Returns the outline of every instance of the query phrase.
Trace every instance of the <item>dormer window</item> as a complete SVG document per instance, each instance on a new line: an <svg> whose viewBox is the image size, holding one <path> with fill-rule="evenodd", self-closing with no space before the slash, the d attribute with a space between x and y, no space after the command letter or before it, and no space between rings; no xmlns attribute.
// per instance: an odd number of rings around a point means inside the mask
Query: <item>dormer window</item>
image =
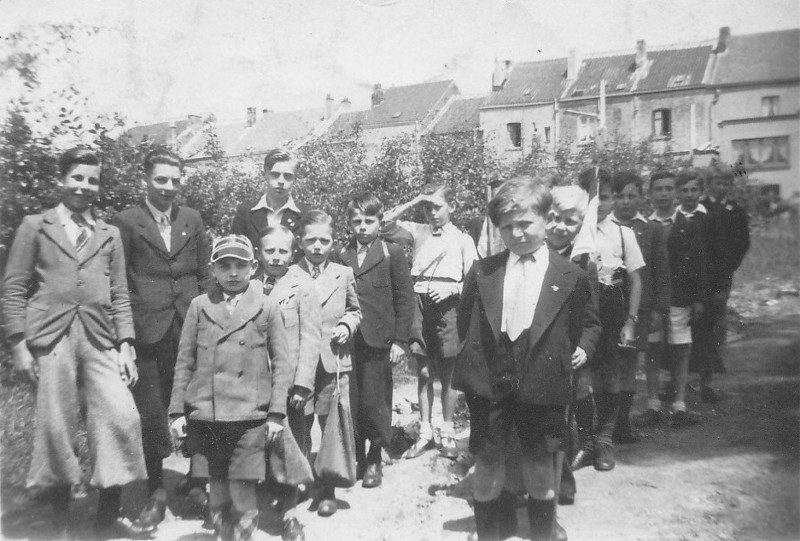
<svg viewBox="0 0 800 541"><path fill-rule="evenodd" d="M690 83L691 79L691 75L687 74L680 74L671 76L667 84L668 88L686 86Z"/></svg>

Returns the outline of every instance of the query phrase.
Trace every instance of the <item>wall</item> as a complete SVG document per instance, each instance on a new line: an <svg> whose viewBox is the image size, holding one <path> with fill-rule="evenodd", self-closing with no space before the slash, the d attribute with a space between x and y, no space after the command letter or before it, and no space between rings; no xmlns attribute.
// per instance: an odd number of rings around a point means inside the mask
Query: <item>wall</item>
<svg viewBox="0 0 800 541"><path fill-rule="evenodd" d="M535 135L539 137L543 146L551 153L555 151L555 131L552 103L542 105L532 105L524 107L515 107L480 110L480 126L483 131L486 144L493 149L500 160L510 162L521 158L531 147L532 137ZM521 148L515 148L511 145L506 124L520 122L522 139ZM550 143L545 142L545 127L550 127Z"/></svg>

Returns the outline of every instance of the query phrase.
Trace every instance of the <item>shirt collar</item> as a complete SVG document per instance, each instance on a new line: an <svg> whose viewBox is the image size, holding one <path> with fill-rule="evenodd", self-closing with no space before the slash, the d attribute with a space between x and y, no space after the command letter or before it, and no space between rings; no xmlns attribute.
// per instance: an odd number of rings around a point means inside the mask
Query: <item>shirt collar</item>
<svg viewBox="0 0 800 541"><path fill-rule="evenodd" d="M634 216L630 221L632 222L637 220L646 223L648 222L647 218L644 217L641 213L637 211L637 212ZM625 225L612 213L611 214L612 220L616 223L621 225Z"/></svg>
<svg viewBox="0 0 800 541"><path fill-rule="evenodd" d="M532 253L535 262L540 263L549 262L549 249L546 243L543 243L539 248ZM508 268L509 268L522 258L518 255L513 252L509 251Z"/></svg>
<svg viewBox="0 0 800 541"><path fill-rule="evenodd" d="M263 194L256 204L250 209L253 211L260 209L265 209L276 213L280 212L285 209L289 209L294 211L299 214L302 214L291 194L284 205L278 209L273 209L267 204L266 194Z"/></svg>
<svg viewBox="0 0 800 541"><path fill-rule="evenodd" d="M145 204L158 224L161 222L161 217L163 216L167 218L168 223L171 223L172 205L168 208L166 212L161 211L152 205L150 201L145 197Z"/></svg>
<svg viewBox="0 0 800 541"><path fill-rule="evenodd" d="M653 212L650 217L650 220L658 222L663 224L664 223L670 222L674 223L677 217L678 209L676 208L670 216L663 218L659 217L656 211Z"/></svg>
<svg viewBox="0 0 800 541"><path fill-rule="evenodd" d="M678 209L683 215L687 217L691 217L697 213L703 214L707 214L707 210L702 203L698 203L697 207L691 211L684 211L682 207L679 206Z"/></svg>
<svg viewBox="0 0 800 541"><path fill-rule="evenodd" d="M314 264L309 261L305 256L304 258L303 258L309 270L309 271L313 269L314 265ZM321 272L326 268L327 264L327 258L324 262L319 265L318 266Z"/></svg>
<svg viewBox="0 0 800 541"><path fill-rule="evenodd" d="M59 204L55 209L62 224L64 225L72 221L72 215L74 212L68 209L63 203L59 203ZM96 225L96 221L92 215L91 209L90 208L80 213L89 225L93 227Z"/></svg>

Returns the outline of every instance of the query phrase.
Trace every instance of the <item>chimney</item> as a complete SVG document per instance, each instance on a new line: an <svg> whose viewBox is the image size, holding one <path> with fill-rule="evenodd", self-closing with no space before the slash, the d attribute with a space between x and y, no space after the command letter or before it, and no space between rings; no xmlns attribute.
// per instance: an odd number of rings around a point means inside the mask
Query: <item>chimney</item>
<svg viewBox="0 0 800 541"><path fill-rule="evenodd" d="M248 127L252 127L256 122L256 107L248 107L247 110L247 117L246 126Z"/></svg>
<svg viewBox="0 0 800 541"><path fill-rule="evenodd" d="M344 97L341 102L340 105L340 109L344 111L349 111L351 108L351 103L348 97Z"/></svg>
<svg viewBox="0 0 800 541"><path fill-rule="evenodd" d="M177 144L177 138L178 132L176 123L170 123L170 132L169 136L168 145L172 150L176 150Z"/></svg>
<svg viewBox="0 0 800 541"><path fill-rule="evenodd" d="M727 42L730 36L730 27L726 26L720 28L719 33L716 49L715 51L717 54L725 52L727 48Z"/></svg>
<svg viewBox="0 0 800 541"><path fill-rule="evenodd" d="M189 124L192 126L196 126L202 124L202 118L200 115L190 114L188 117Z"/></svg>
<svg viewBox="0 0 800 541"><path fill-rule="evenodd" d="M494 69L492 75L492 90L497 91L502 89L507 81L510 73L512 64L510 60L502 60L495 59Z"/></svg>
<svg viewBox="0 0 800 541"><path fill-rule="evenodd" d="M636 70L641 70L646 69L648 59L647 54L646 45L644 40L637 40L636 53L635 61L636 65Z"/></svg>
<svg viewBox="0 0 800 541"><path fill-rule="evenodd" d="M325 110L324 119L326 120L330 119L333 115L333 110L334 100L331 95L327 93L325 101Z"/></svg>
<svg viewBox="0 0 800 541"><path fill-rule="evenodd" d="M384 100L384 93L380 83L376 83L373 90L371 100L372 107L375 107L381 104Z"/></svg>
<svg viewBox="0 0 800 541"><path fill-rule="evenodd" d="M581 57L578 50L574 48L570 49L568 54L567 75L567 80L571 82L576 80L581 66Z"/></svg>

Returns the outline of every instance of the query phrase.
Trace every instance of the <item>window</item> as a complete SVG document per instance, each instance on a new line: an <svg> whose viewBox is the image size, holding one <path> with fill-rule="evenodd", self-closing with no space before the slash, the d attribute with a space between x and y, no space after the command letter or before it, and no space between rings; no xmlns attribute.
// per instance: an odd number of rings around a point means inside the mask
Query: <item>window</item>
<svg viewBox="0 0 800 541"><path fill-rule="evenodd" d="M585 116L580 116L578 119L578 143L587 143L592 141L595 139L596 129L596 118Z"/></svg>
<svg viewBox="0 0 800 541"><path fill-rule="evenodd" d="M653 123L653 135L656 137L671 137L671 111L668 109L658 109L653 111L652 115Z"/></svg>
<svg viewBox="0 0 800 541"><path fill-rule="evenodd" d="M551 128L548 126L544 128L544 138L546 143L550 143L551 141Z"/></svg>
<svg viewBox="0 0 800 541"><path fill-rule="evenodd" d="M521 123L508 123L507 127L509 138L509 143L511 147L516 148L521 148L522 144Z"/></svg>
<svg viewBox="0 0 800 541"><path fill-rule="evenodd" d="M735 161L741 162L745 168L761 169L780 169L789 167L789 136L772 137L735 140L732 142Z"/></svg>
<svg viewBox="0 0 800 541"><path fill-rule="evenodd" d="M780 96L766 96L762 98L762 116L775 116L779 114Z"/></svg>

